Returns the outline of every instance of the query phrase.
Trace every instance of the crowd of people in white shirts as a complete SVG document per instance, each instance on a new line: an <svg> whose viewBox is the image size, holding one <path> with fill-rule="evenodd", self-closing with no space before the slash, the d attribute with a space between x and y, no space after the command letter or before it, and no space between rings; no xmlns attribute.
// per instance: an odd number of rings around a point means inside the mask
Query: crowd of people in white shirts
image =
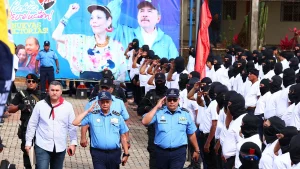
<svg viewBox="0 0 300 169"><path fill-rule="evenodd" d="M264 48L260 51L256 50L252 52L235 45L228 47L224 57L209 54L206 64L206 76L200 80L200 74L194 70L195 60L195 49L191 47L189 51L188 65L185 66L183 57L169 58L158 56L145 45L140 49L137 40L133 40L126 50L125 54L128 60L128 69L133 86L134 99L137 105L148 91L155 88L154 78L156 73L164 73L166 77L166 88L176 88L180 90L180 106L187 109L198 128L197 135L204 169L225 169L240 168L279 169L300 168L300 129L300 91L299 64L300 54L299 45L296 46L294 51L283 51L279 53L277 47ZM189 168L200 168L199 163L194 166L193 162Z"/></svg>

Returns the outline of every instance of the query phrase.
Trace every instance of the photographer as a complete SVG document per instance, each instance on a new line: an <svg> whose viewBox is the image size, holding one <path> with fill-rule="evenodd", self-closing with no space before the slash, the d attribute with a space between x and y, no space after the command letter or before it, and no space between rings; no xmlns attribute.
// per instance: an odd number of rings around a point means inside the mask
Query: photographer
<svg viewBox="0 0 300 169"><path fill-rule="evenodd" d="M32 74L28 74L26 77L26 83L27 89L25 90L21 90L16 94L8 108L8 112L11 113L15 113L19 110L21 110L21 118L20 116L21 124L18 130L18 136L20 140L21 138L21 149L23 152L23 157L24 167L27 169L31 169L31 167L29 157L26 151L25 150L25 135L27 127L28 122L30 118L32 111L35 105L39 100L40 96L40 92L37 88L38 77L36 75Z"/></svg>

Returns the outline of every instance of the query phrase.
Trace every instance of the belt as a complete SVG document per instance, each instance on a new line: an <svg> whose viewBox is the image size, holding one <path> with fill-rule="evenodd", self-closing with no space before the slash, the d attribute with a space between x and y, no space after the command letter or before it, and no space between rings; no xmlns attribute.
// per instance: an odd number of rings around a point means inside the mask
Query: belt
<svg viewBox="0 0 300 169"><path fill-rule="evenodd" d="M203 131L200 131L201 135L205 136L203 137L208 137L209 135L209 133L203 133Z"/></svg>
<svg viewBox="0 0 300 169"><path fill-rule="evenodd" d="M118 151L120 151L120 148L107 150L96 148L91 147L91 149L105 153L112 153Z"/></svg>
<svg viewBox="0 0 300 169"><path fill-rule="evenodd" d="M255 110L256 107L247 107L247 110Z"/></svg>
<svg viewBox="0 0 300 169"><path fill-rule="evenodd" d="M175 148L162 148L158 146L155 146L158 148L165 151L175 151L181 148L187 147L185 146L187 145L182 145L184 146L180 146Z"/></svg>

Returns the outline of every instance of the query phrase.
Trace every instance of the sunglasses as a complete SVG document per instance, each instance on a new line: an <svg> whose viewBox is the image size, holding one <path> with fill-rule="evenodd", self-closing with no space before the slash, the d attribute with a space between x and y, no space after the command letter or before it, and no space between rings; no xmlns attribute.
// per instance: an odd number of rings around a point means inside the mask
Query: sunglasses
<svg viewBox="0 0 300 169"><path fill-rule="evenodd" d="M35 83L37 82L34 80L27 80L27 83L32 83L30 82Z"/></svg>
<svg viewBox="0 0 300 169"><path fill-rule="evenodd" d="M169 102L173 102L171 101L176 102L178 101L178 98L168 98L167 101Z"/></svg>

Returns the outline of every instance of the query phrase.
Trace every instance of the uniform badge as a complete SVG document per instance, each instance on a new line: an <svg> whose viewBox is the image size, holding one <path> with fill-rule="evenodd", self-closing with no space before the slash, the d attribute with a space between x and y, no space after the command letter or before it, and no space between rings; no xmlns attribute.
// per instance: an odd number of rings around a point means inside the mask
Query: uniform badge
<svg viewBox="0 0 300 169"><path fill-rule="evenodd" d="M111 121L112 124L118 124L118 119L116 118L112 118Z"/></svg>
<svg viewBox="0 0 300 169"><path fill-rule="evenodd" d="M188 120L184 117L179 117L179 121L185 121Z"/></svg>
<svg viewBox="0 0 300 169"><path fill-rule="evenodd" d="M100 119L95 120L99 123L100 123Z"/></svg>
<svg viewBox="0 0 300 169"><path fill-rule="evenodd" d="M166 121L165 116L161 116L160 121L162 123L166 123Z"/></svg>

